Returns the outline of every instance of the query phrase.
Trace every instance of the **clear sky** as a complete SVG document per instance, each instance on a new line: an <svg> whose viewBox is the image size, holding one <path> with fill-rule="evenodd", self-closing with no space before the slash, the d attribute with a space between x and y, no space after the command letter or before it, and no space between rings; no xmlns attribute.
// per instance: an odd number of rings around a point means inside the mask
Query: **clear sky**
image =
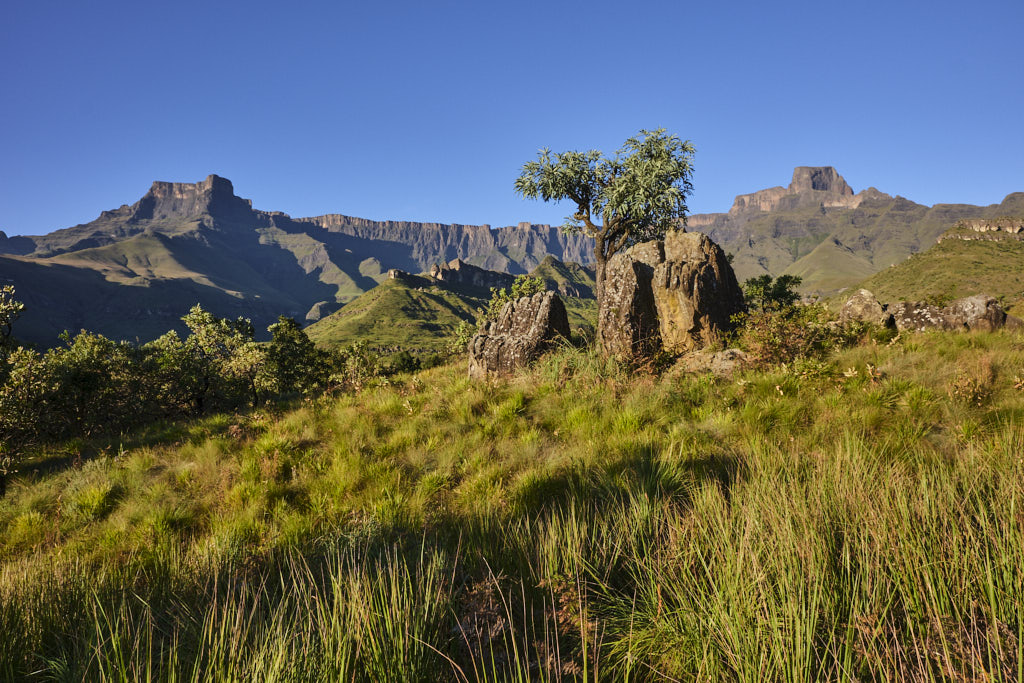
<svg viewBox="0 0 1024 683"><path fill-rule="evenodd" d="M939 202L996 203L1011 191L1024 191L1024 1L920 2L531 2L301 2L114 2L106 0L5 0L0 21L0 228L10 234L35 234L92 220L102 211L138 200L154 180L195 182L212 173L227 177L256 208L285 211L296 217L333 212L372 218L506 225L522 221L560 223L570 208L522 200L512 192L517 170L541 148L614 150L642 128L663 127L696 145L693 212L726 211L735 194L788 183L795 165L834 165L857 191L870 186L926 204Z"/></svg>

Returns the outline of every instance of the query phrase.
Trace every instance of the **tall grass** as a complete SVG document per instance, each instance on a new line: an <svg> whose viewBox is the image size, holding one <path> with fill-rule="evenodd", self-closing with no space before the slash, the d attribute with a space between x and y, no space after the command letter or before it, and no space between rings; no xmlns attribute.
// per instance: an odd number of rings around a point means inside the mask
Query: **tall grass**
<svg viewBox="0 0 1024 683"><path fill-rule="evenodd" d="M910 346L852 348L819 367L773 368L722 380L701 377L636 375L581 351L565 350L545 359L531 374L493 385L469 385L455 366L284 415L226 419L196 425L196 437L180 445L151 444L71 470L25 476L0 505L5 560L0 569L0 678L38 680L527 681L816 680L1024 680L1024 409L1013 378L1024 371L1024 345L1013 335L915 338Z"/></svg>

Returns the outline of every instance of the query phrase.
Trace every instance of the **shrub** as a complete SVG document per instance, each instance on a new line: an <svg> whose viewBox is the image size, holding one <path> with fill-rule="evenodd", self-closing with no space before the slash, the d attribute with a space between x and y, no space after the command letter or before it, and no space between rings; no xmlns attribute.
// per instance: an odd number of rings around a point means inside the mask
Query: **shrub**
<svg viewBox="0 0 1024 683"><path fill-rule="evenodd" d="M764 309L734 316L733 320L737 325L736 344L746 350L755 363L789 363L799 358L813 358L820 357L836 349L853 344L865 334L867 327L864 323L839 323L823 305L792 305L784 307Z"/></svg>
<svg viewBox="0 0 1024 683"><path fill-rule="evenodd" d="M510 289L500 288L491 288L492 297L485 312L481 319L480 323L496 320L507 303L545 291L545 286L543 280L525 275L521 275L516 277Z"/></svg>

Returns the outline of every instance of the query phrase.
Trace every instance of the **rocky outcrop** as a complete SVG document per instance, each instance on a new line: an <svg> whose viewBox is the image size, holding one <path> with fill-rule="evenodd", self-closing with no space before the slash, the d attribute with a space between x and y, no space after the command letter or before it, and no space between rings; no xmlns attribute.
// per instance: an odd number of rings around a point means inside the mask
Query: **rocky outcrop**
<svg viewBox="0 0 1024 683"><path fill-rule="evenodd" d="M857 208L866 198L875 199L888 196L873 188L855 195L852 189L838 172L831 166L824 167L795 167L789 187L775 187L737 196L729 213L733 215L750 211L763 212L782 210L790 210L803 206L819 205L823 208Z"/></svg>
<svg viewBox="0 0 1024 683"><path fill-rule="evenodd" d="M860 321L890 327L894 325L893 314L887 310L887 306L879 302L871 291L864 289L860 289L844 304L839 313L840 322Z"/></svg>
<svg viewBox="0 0 1024 683"><path fill-rule="evenodd" d="M432 266L429 273L432 278L450 285L483 289L511 287L515 279L511 274L483 269L467 263L459 259L454 259L448 263Z"/></svg>
<svg viewBox="0 0 1024 683"><path fill-rule="evenodd" d="M892 306L892 311L897 328L902 331L922 331L935 330L958 331L971 330L990 331L1005 327L1008 317L995 298L980 294L956 300L944 308L922 302L902 302ZM1011 324L1016 325L1016 320L1011 318Z"/></svg>
<svg viewBox="0 0 1024 683"><path fill-rule="evenodd" d="M617 356L644 356L661 349L676 353L693 351L717 343L732 326L731 317L744 309L742 292L724 252L705 235L698 233L671 232L662 240L639 244L611 258L606 269L604 297L599 310L599 339L605 353Z"/></svg>
<svg viewBox="0 0 1024 683"><path fill-rule="evenodd" d="M552 347L559 338L568 338L570 332L566 310L560 298L553 292L547 291L506 303L497 320L486 323L477 335L471 340L469 348L469 377L478 380L509 374L528 365L544 352Z"/></svg>
<svg viewBox="0 0 1024 683"><path fill-rule="evenodd" d="M854 197L854 192L841 175L831 166L825 167L795 167L789 190L793 193L803 193L820 191L843 196Z"/></svg>
<svg viewBox="0 0 1024 683"><path fill-rule="evenodd" d="M938 237L937 242L941 242L948 239L956 239L968 241L1024 241L1024 219L1019 218L1002 217L990 220L980 219L960 220L949 230Z"/></svg>
<svg viewBox="0 0 1024 683"><path fill-rule="evenodd" d="M612 258L606 266L603 298L599 301L598 323L600 344L606 354L623 357L650 355L660 347L661 339L657 312L652 287L655 266L663 262L663 246L661 242L651 242L636 246Z"/></svg>

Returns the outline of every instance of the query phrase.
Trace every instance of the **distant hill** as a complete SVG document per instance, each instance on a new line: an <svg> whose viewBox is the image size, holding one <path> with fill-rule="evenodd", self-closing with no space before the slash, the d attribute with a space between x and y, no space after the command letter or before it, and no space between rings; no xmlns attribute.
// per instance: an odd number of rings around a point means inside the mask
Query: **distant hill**
<svg viewBox="0 0 1024 683"><path fill-rule="evenodd" d="M998 231L978 231L966 225L960 225L948 230L934 246L864 280L860 286L869 290L882 302L891 302L903 300L918 301L933 299L953 299L983 293L1002 298L1005 304L1019 315L1024 307L1024 235Z"/></svg>
<svg viewBox="0 0 1024 683"><path fill-rule="evenodd" d="M508 273L527 273L550 254L563 259L587 259L592 244L584 237L564 235L557 227L525 224L503 228L390 221L378 222L338 215L294 219L282 213L253 210L249 201L236 196L229 180L212 175L200 183L155 183L140 201L103 213L94 221L41 236L0 236L0 281L13 284L28 309L16 328L19 339L52 346L61 330L86 328L114 338L148 340L170 329L181 329L180 318L196 302L220 316L249 316L260 333L281 314L306 322L314 321L380 284L391 267L416 272L455 258Z"/></svg>
<svg viewBox="0 0 1024 683"><path fill-rule="evenodd" d="M307 327L306 332L315 342L324 347L347 345L357 341L365 341L378 349L400 348L416 352L438 352L444 349L449 338L463 320L475 325L481 310L485 309L491 296L490 285L507 286L513 278L503 274L463 265L457 269L453 261L448 268L432 269L436 277L391 271L385 282L347 304L338 311ZM544 279L548 289L561 293L572 327L595 326L597 309L593 293L594 272L575 263L563 263L548 255L529 275Z"/></svg>
<svg viewBox="0 0 1024 683"><path fill-rule="evenodd" d="M766 273L775 276L785 273L802 276L804 291L828 294L852 286L865 278L933 245L939 236L961 219L990 218L1006 215L1024 215L1024 192L1011 193L1000 204L983 207L961 204L940 204L928 207L898 196L894 197L872 188L856 193L833 167L797 167L789 187L776 187L737 196L729 213L699 214L688 217L687 229L704 232L734 256L733 265L740 281Z"/></svg>

